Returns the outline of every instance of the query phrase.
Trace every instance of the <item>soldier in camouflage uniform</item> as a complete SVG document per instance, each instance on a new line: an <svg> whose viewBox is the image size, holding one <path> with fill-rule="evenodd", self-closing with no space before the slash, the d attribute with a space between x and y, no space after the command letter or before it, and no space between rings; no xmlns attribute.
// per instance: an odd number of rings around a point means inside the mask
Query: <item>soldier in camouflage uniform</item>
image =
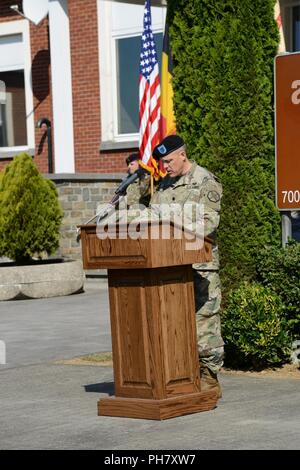
<svg viewBox="0 0 300 470"><path fill-rule="evenodd" d="M137 204L142 204L148 208L150 200L151 195L150 190L150 174L145 173L127 188L126 197L127 195L127 204L128 208L129 208ZM138 153L133 153L126 158L126 161L129 175L135 173L140 167L139 163L140 157Z"/></svg>
<svg viewBox="0 0 300 470"><path fill-rule="evenodd" d="M177 204L182 206L190 202L204 204L204 235L213 239L213 257L211 262L193 265L194 271L194 277L198 347L200 363L200 371L202 390L215 389L221 398L221 389L217 378L217 374L223 364L224 344L221 335L220 317L219 312L221 300L221 289L218 271L219 267L218 250L216 243L216 230L219 224L221 199L222 195L222 186L215 176L207 170L188 160L183 140L178 136L168 136L153 150L153 157L163 161L167 175L161 182L151 199L151 206L163 204Z"/></svg>

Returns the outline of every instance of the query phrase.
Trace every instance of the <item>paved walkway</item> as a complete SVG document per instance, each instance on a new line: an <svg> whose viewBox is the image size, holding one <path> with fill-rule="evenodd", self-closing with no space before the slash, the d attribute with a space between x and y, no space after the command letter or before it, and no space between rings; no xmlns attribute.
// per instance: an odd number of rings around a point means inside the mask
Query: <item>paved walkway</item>
<svg viewBox="0 0 300 470"><path fill-rule="evenodd" d="M1 369L31 364L41 363L52 360L70 358L91 352L102 351L111 351L111 345L107 287L107 281L100 279L88 279L85 285L85 292L81 294L46 299L0 302L0 339L6 343L6 366L0 366Z"/></svg>
<svg viewBox="0 0 300 470"><path fill-rule="evenodd" d="M0 449L82 449L125 450L154 449L160 450L227 449L300 449L300 381L268 378L254 378L221 374L220 378L223 388L223 397L214 411L189 415L160 422L136 419L97 417L97 402L100 397L113 394L113 375L110 367L88 365L84 366L55 364L53 360L73 357L90 352L110 350L110 329L109 324L107 290L105 281L88 280L85 294L54 299L6 302L0 303L0 339L7 342L7 365L0 367Z"/></svg>

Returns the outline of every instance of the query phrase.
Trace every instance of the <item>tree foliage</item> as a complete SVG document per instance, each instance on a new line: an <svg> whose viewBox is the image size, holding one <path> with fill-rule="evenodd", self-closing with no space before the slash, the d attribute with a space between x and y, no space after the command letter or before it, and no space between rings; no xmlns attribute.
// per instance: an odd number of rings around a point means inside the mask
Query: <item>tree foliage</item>
<svg viewBox="0 0 300 470"><path fill-rule="evenodd" d="M174 102L178 133L182 135L187 143L190 156L217 175L223 184L224 190L219 238L222 280L225 292L238 285L242 279L254 279L256 275L255 264L255 255L264 245L280 245L280 233L279 214L274 204L274 163L272 89L273 60L277 50L279 35L274 16L274 0L225 0L217 2L213 0L168 0L170 31L174 65Z"/></svg>

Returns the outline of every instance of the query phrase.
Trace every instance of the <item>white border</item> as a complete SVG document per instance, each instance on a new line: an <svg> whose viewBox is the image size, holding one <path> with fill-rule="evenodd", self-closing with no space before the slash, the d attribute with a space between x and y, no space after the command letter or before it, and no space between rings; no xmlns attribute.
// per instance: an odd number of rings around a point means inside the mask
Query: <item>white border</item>
<svg viewBox="0 0 300 470"><path fill-rule="evenodd" d="M25 93L26 122L27 128L27 146L5 147L0 147L0 157L5 158L9 154L11 155L12 152L19 153L26 151L32 151L35 147L35 137L34 116L33 95L31 69L31 62L30 29L28 20L20 20L3 23L0 23L0 36L6 36L18 34L22 34L22 38L24 49L24 71Z"/></svg>

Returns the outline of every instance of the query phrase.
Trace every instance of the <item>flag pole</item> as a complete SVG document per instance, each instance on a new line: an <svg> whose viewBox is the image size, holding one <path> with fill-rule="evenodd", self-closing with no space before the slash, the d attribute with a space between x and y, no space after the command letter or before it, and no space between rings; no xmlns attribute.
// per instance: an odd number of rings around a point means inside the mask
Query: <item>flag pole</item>
<svg viewBox="0 0 300 470"><path fill-rule="evenodd" d="M154 191L154 178L152 174L151 175L151 187L150 185L151 196L152 198Z"/></svg>

